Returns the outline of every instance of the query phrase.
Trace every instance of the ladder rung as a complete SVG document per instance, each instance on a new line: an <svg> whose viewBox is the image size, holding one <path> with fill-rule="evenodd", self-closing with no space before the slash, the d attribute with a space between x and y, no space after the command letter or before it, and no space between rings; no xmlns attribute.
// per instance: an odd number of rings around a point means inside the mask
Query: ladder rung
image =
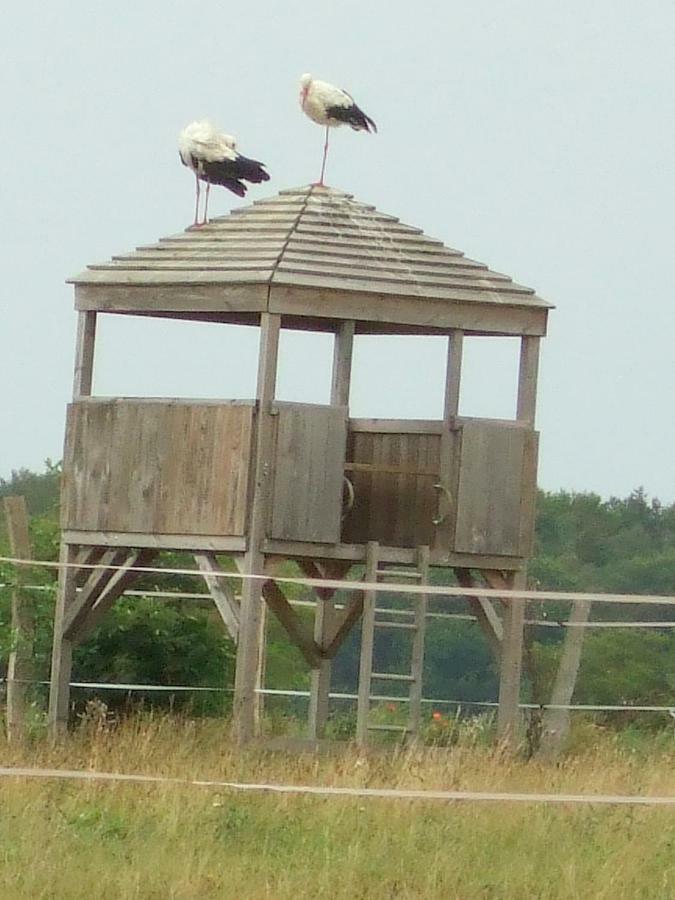
<svg viewBox="0 0 675 900"><path fill-rule="evenodd" d="M415 677L411 675L396 673L379 673L371 672L371 679L386 680L394 681L411 682L417 681Z"/></svg>
<svg viewBox="0 0 675 900"><path fill-rule="evenodd" d="M410 732L410 728L408 726L391 724L390 725L384 724L379 725L371 724L367 726L369 730L377 731L400 732Z"/></svg>
<svg viewBox="0 0 675 900"><path fill-rule="evenodd" d="M396 570L378 569L376 574L382 576L407 578L420 580L422 576L420 572L412 570Z"/></svg>
<svg viewBox="0 0 675 900"><path fill-rule="evenodd" d="M397 622L379 621L374 621L374 627L385 628L389 628L411 630L417 631L418 627L414 624L410 623Z"/></svg>

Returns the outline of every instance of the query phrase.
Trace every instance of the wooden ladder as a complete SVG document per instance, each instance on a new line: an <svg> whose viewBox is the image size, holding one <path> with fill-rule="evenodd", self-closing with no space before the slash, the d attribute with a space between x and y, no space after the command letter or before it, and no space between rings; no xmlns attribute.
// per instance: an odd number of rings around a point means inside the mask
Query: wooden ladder
<svg viewBox="0 0 675 900"><path fill-rule="evenodd" d="M410 740L418 736L421 717L422 683L426 617L428 597L426 593L415 593L412 597L412 621L390 621L391 613L377 608L378 591L364 591L356 734L357 742L364 746L367 742L369 732L398 732ZM407 725L375 724L370 721L370 708L373 682L380 684L384 682L403 682L409 686L409 711ZM366 570L364 580L368 583L411 583L425 586L429 579L429 548L425 546L418 547L415 568L387 568L379 562L379 544L371 541L368 545ZM388 672L372 671L377 631L386 629L408 630L412 635L409 670L405 672Z"/></svg>

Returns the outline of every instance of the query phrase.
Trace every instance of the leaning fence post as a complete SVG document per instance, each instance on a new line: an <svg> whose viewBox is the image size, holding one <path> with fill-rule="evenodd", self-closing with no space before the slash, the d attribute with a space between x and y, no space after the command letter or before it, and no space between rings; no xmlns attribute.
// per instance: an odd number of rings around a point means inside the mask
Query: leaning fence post
<svg viewBox="0 0 675 900"><path fill-rule="evenodd" d="M561 752L569 734L570 726L570 713L569 708L573 695L581 660L582 649L585 635L585 626L588 621L591 609L591 601L583 599L574 602L570 616L562 653L551 699L552 708L548 708L544 714L542 735L538 755L542 758L553 758Z"/></svg>
<svg viewBox="0 0 675 900"><path fill-rule="evenodd" d="M9 657L7 677L6 716L7 740L14 740L22 736L25 724L26 697L29 683L33 678L34 617L31 601L23 587L26 580L26 567L16 565L14 586L12 592L11 613L12 649ZM23 496L4 497L4 510L6 518L11 552L15 558L26 559L33 558L28 528L28 518L26 506Z"/></svg>

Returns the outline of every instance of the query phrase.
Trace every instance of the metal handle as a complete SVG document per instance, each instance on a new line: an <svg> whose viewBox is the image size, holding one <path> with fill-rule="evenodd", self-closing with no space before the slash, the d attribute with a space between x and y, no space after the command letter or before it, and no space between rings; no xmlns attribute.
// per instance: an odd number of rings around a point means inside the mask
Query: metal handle
<svg viewBox="0 0 675 900"><path fill-rule="evenodd" d="M433 488L439 492L439 510L437 515L432 518L433 525L438 526L444 523L448 515L450 506L452 505L452 496L448 488L440 482L434 483ZM440 494L444 494L448 502L447 505L448 507L444 513L440 513Z"/></svg>
<svg viewBox="0 0 675 900"><path fill-rule="evenodd" d="M345 474L343 477L344 484L347 489L347 501L344 505L344 509L342 515L343 520L352 509L354 505L355 496L354 487L350 479Z"/></svg>

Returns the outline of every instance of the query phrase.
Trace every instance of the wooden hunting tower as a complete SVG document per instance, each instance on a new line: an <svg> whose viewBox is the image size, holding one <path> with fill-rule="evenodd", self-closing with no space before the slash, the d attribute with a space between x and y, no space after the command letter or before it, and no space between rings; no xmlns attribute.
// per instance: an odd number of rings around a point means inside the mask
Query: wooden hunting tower
<svg viewBox="0 0 675 900"><path fill-rule="evenodd" d="M411 731L418 725L425 614L423 592L418 597L412 631L412 660L409 674L372 672L374 629L396 626L375 616L375 592L355 591L349 601L337 608L330 587L318 587L314 634L309 633L275 581L244 579L241 598L234 597L229 581L219 577L219 553L235 559L243 574L271 574L281 560L294 559L306 575L319 579L343 578L352 566L365 566L365 581L412 577L424 585L430 566L452 567L468 595L478 576L499 590L522 586L532 543L536 486L537 436L534 427L539 341L545 333L549 305L530 290L340 191L309 185L285 192L85 271L73 280L79 318L73 402L68 408L62 502L62 561L75 564L62 570L56 614L50 709L52 727L64 724L68 711L72 645L86 636L134 578L133 566L149 565L163 549L192 551L229 631L238 643L234 714L238 736L245 741L255 733L265 600L312 667L310 734L321 736L327 713L331 658L354 623L363 618L358 727L361 740L372 726L367 717L372 684L380 679L406 681L410 687ZM97 315L152 316L260 326L260 343L256 397L248 399L197 400L94 397L91 390ZM352 341L358 335L446 335L448 344L444 413L438 420L352 419L349 408ZM521 346L516 417L512 420L467 419L458 413L464 335L518 336ZM285 327L334 334L332 394L327 405L275 401L279 333ZM504 734L513 729L518 701L523 620L522 600L498 604L467 596L501 663L499 726ZM95 562L118 566L115 570L77 568Z"/></svg>

